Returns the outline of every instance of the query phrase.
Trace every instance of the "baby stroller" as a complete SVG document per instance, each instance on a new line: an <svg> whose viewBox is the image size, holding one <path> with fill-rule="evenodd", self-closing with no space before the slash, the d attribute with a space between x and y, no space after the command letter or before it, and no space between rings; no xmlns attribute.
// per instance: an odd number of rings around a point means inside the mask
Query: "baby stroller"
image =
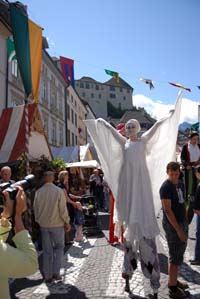
<svg viewBox="0 0 200 299"><path fill-rule="evenodd" d="M96 197L95 196L85 195L86 196L82 196L81 201L83 212L85 218L85 222L83 226L83 232L86 236L93 235L97 235L100 231L99 227L98 226L98 212L97 208Z"/></svg>

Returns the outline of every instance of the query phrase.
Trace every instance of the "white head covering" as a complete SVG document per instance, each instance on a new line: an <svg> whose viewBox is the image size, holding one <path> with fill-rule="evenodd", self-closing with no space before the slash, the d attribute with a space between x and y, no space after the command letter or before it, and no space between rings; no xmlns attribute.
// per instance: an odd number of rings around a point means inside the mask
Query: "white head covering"
<svg viewBox="0 0 200 299"><path fill-rule="evenodd" d="M137 134L141 129L139 122L135 119L130 119L127 123L126 121L125 128L127 137L130 137L132 135L137 135Z"/></svg>

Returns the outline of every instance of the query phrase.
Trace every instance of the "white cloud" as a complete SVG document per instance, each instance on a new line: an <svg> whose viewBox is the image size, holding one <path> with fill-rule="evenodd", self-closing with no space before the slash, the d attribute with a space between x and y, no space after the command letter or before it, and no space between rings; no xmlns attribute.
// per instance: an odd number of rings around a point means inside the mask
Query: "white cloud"
<svg viewBox="0 0 200 299"><path fill-rule="evenodd" d="M166 115L170 110L174 108L174 105L164 104L163 102L159 101L155 101L141 94L138 94L133 96L133 105L137 107L144 107L147 112L153 117L156 119L159 119ZM198 121L198 105L199 103L183 97L181 111L180 123L182 123L185 121L190 123L194 123Z"/></svg>

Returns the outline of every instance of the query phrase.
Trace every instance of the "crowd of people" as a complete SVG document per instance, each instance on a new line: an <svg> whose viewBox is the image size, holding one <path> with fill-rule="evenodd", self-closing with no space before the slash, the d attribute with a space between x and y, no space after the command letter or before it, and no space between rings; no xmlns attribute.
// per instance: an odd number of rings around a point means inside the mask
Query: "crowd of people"
<svg viewBox="0 0 200 299"><path fill-rule="evenodd" d="M122 275L125 280L125 291L130 292L129 282L137 266L139 256L143 275L149 279L155 298L157 298L160 285L160 273L159 260L156 245L156 237L159 233L154 207L149 174L145 161L145 146L148 141L149 135L141 139L136 138L141 126L136 120L130 120L124 125L120 124L119 133L109 125L103 123L125 148L123 160L123 172L117 181L120 186L120 197L125 197L126 201L121 202L116 200L115 203L118 214L116 218L123 228L124 258L122 269ZM167 178L160 187L160 196L163 212L163 218L162 222L169 250L168 285L170 298L187 298L185 290L189 286L178 279L178 268L182 265L187 244L189 226L195 213L196 221L196 238L194 254L194 258L190 261L192 265L200 265L200 186L198 182L200 178L200 149L198 133L194 132L190 134L188 142L183 147L181 155L181 163L169 161L166 167ZM40 226L41 240L37 239L37 246L43 248L43 261L42 274L46 283L62 280L60 273L64 252L65 244L74 241L79 242L84 240L83 232L84 218L83 208L81 202L81 196L72 194L69 189L69 174L67 170L61 171L58 175L58 179L55 183L55 173L51 168L43 173L43 184L35 193L33 207L35 222ZM13 214L13 201L7 191L3 192L4 202L1 213L0 224L0 269L4 269L4 263L8 258L15 262L7 264L5 274L0 276L0 294L2 298L9 298L8 285L8 277L22 277L35 272L38 268L37 254L29 234L24 225L26 218L22 214L27 211L26 198L22 188L18 187L14 218L10 219ZM90 189L90 195L96 198L98 210L110 212L110 184L106 180L101 169L95 169L89 179ZM1 183L13 183L11 168L5 165L1 170ZM11 231L14 247L5 242ZM71 227L75 227L75 235L72 241L69 237ZM23 266L13 268L13 265L19 264L23 258ZM132 200L136 195L137 201Z"/></svg>

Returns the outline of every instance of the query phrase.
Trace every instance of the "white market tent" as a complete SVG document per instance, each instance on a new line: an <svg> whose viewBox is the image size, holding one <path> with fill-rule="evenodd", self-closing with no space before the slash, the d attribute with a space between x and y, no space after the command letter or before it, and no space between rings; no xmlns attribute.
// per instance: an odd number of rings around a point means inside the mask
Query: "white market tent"
<svg viewBox="0 0 200 299"><path fill-rule="evenodd" d="M83 161L70 163L66 163L66 167L69 168L73 168L77 167L84 168L99 168L100 166L100 164L95 160L89 160L87 161Z"/></svg>

